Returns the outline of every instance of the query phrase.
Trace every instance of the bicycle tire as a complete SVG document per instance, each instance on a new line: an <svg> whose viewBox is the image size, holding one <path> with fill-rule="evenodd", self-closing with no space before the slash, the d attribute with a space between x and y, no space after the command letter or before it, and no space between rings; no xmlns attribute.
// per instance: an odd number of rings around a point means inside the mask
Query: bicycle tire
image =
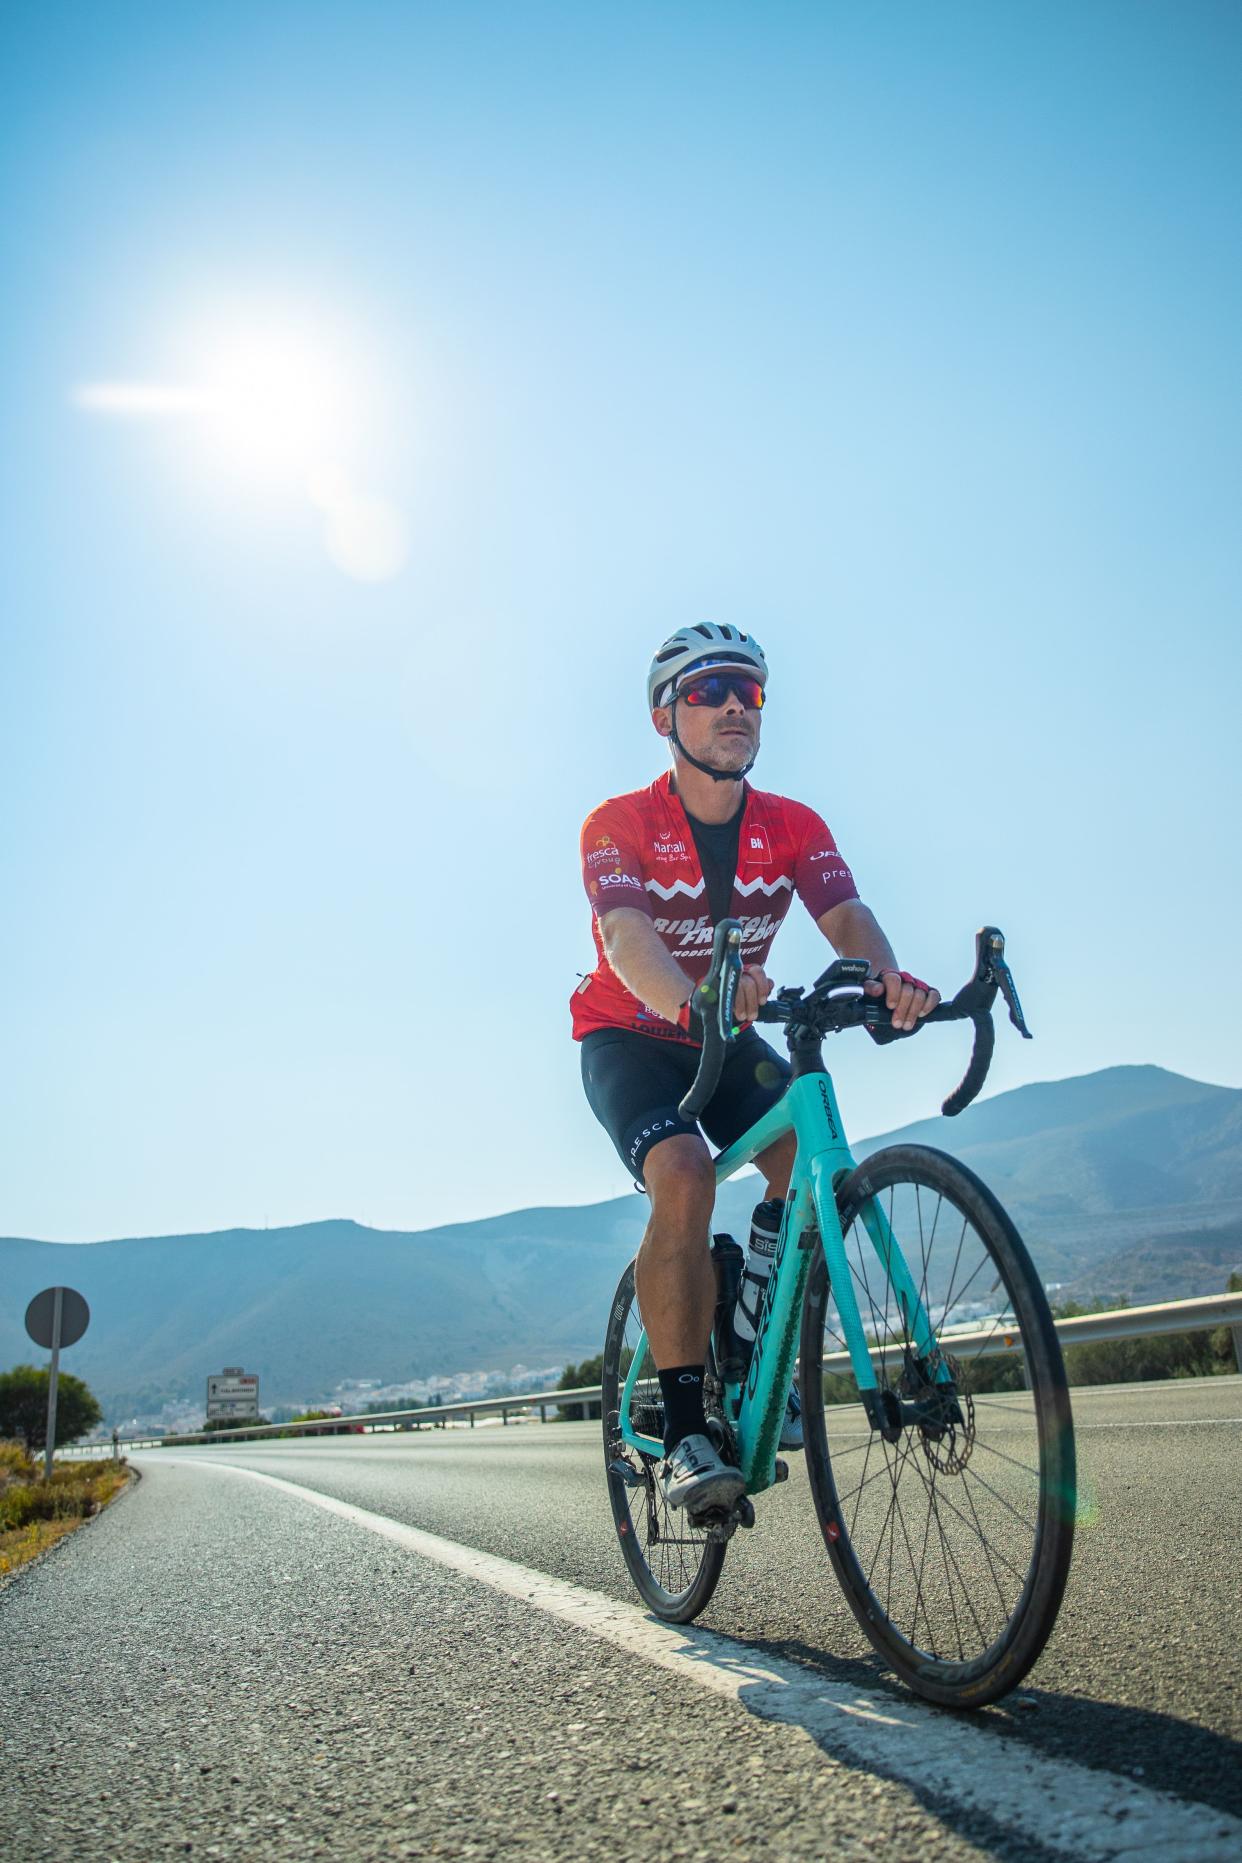
<svg viewBox="0 0 1242 1863"><path fill-rule="evenodd" d="M681 1511L667 1507L658 1477L659 1458L645 1455L625 1444L620 1435L620 1403L626 1376L642 1332L632 1261L622 1274L611 1307L604 1348L601 1379L604 1457L610 1503L623 1558L636 1588L653 1613L668 1622L686 1623L696 1617L712 1598L723 1565L726 1546L709 1538L706 1531L692 1527ZM662 1435L663 1411L659 1384L653 1369L650 1376L638 1379L631 1403L640 1417L642 1434ZM714 1383L709 1362L708 1387Z"/></svg>
<svg viewBox="0 0 1242 1863"><path fill-rule="evenodd" d="M880 1656L916 1693L943 1706L981 1708L1012 1690L1041 1655L1056 1620L1071 1561L1076 1500L1076 1465L1070 1402L1059 1343L1042 1286L1014 1224L991 1192L966 1166L929 1146L895 1146L875 1154L838 1186L838 1210L865 1328L879 1354L878 1381L908 1399L928 1390L889 1280L862 1222L864 1206L874 1198L889 1219L961 1393L960 1425L938 1435L920 1422L903 1422L897 1442L889 1442L863 1413L852 1370L824 1372L825 1341L835 1348L830 1289L822 1248L812 1266L803 1307L801 1353L806 1458L820 1528L829 1557L858 1623ZM954 1253L948 1284L930 1259L945 1206L956 1213L944 1238ZM995 1315L971 1316L965 1296L979 1280L976 1302L1003 1289ZM917 1477L904 1488L915 1509L913 1538L900 1494L910 1468ZM977 1264L962 1259L972 1230ZM953 1355L954 1314L963 1352Z"/></svg>

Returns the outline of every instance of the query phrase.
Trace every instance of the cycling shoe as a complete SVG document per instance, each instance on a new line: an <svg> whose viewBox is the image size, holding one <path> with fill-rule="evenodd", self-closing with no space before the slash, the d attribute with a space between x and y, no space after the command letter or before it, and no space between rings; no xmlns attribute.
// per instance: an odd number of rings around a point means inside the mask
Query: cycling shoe
<svg viewBox="0 0 1242 1863"><path fill-rule="evenodd" d="M672 1508L684 1507L691 1519L709 1509L729 1509L743 1495L745 1484L740 1470L724 1462L706 1435L696 1433L685 1438L666 1456L661 1475L664 1497Z"/></svg>

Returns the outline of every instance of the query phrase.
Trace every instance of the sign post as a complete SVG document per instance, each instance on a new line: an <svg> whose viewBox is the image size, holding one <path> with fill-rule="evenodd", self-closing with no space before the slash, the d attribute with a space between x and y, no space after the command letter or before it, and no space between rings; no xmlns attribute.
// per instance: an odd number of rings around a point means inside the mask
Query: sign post
<svg viewBox="0 0 1242 1863"><path fill-rule="evenodd" d="M50 1480L53 1463L58 1396L59 1360L61 1347L77 1343L86 1331L90 1317L88 1304L76 1290L61 1285L44 1290L33 1298L27 1308L25 1319L27 1333L36 1344L51 1351L44 1477Z"/></svg>
<svg viewBox="0 0 1242 1863"><path fill-rule="evenodd" d="M210 1422L221 1419L257 1420L259 1413L259 1381L256 1374L247 1374L241 1367L226 1367L221 1373L210 1375L207 1380L206 1421Z"/></svg>

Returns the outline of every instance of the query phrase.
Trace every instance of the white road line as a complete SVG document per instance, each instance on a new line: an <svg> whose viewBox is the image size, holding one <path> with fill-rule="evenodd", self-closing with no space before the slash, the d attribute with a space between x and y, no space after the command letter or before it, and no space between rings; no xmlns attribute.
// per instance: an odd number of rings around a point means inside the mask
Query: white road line
<svg viewBox="0 0 1242 1863"><path fill-rule="evenodd" d="M190 1456L161 1455L157 1467L174 1463L244 1476L280 1490L571 1625L716 1696L731 1699L761 1718L798 1727L840 1759L919 1789L934 1781L936 1791L1067 1857L1115 1863L1145 1863L1175 1857L1178 1863L1219 1863L1242 1854L1242 1821L1070 1761L1053 1759L1011 1741L1002 1749L994 1732L923 1704L836 1684L772 1655L761 1656L730 1638L701 1628L668 1626L637 1609L491 1554L462 1545L259 1470Z"/></svg>
<svg viewBox="0 0 1242 1863"><path fill-rule="evenodd" d="M1242 1417L1223 1417L1219 1418L1191 1418L1175 1420L1158 1420L1115 1422L1083 1422L1075 1419L1074 1426L1075 1434L1084 1430L1146 1429L1163 1427L1178 1428L1211 1425L1233 1425L1242 1424Z"/></svg>

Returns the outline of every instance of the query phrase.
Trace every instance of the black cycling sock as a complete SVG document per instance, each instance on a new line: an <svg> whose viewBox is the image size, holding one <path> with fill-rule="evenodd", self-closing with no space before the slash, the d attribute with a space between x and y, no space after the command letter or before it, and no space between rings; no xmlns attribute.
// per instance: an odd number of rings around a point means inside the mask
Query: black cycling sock
<svg viewBox="0 0 1242 1863"><path fill-rule="evenodd" d="M707 1431L703 1400L704 1363L661 1370L658 1374L663 1398L665 1419L664 1449L667 1456L686 1436Z"/></svg>

